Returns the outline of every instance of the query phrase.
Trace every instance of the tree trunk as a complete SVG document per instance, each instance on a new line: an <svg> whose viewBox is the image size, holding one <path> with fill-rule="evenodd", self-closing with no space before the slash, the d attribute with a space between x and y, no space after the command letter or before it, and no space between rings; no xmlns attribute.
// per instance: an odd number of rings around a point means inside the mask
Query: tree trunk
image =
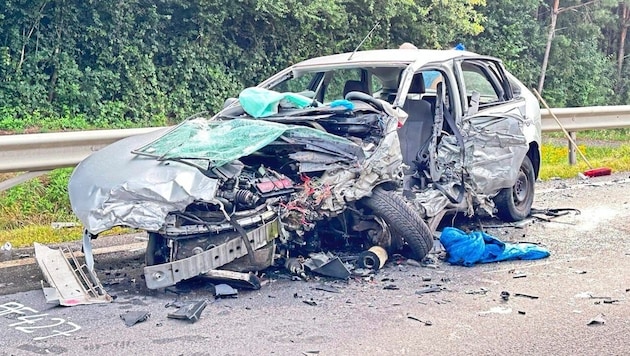
<svg viewBox="0 0 630 356"><path fill-rule="evenodd" d="M554 0L553 8L551 15L551 22L549 30L545 53L544 54L541 70L540 80L537 88L539 93L542 94L546 73L550 52L552 42L554 35L558 14L559 0Z"/></svg>
<svg viewBox="0 0 630 356"><path fill-rule="evenodd" d="M617 68L617 80L618 88L621 84L621 80L623 65L625 54L625 42L629 25L630 13L628 6L624 1L619 4L620 27L619 42L617 58L618 59Z"/></svg>

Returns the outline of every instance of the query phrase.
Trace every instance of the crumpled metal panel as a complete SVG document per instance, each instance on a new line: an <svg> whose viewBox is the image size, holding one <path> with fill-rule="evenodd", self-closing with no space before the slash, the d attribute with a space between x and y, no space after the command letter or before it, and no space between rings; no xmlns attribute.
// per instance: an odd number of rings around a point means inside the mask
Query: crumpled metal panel
<svg viewBox="0 0 630 356"><path fill-rule="evenodd" d="M465 199L469 208L468 214L472 215L473 202L491 213L493 204L489 198L495 195L500 189L512 186L516 179L520 165L528 150L527 140L523 133L523 126L524 118L517 109L510 113L497 115L485 113L463 118L461 131L464 141L464 157L462 162L461 148L455 136L443 136L437 146L436 164L439 180L438 184L453 197L458 197L463 173L466 190ZM441 190L430 188L417 194L413 202L424 217L433 217L443 210L453 207L460 203L453 203Z"/></svg>
<svg viewBox="0 0 630 356"><path fill-rule="evenodd" d="M186 164L172 161L158 161L154 158L141 156L130 152L136 148L153 140L163 134L166 130L158 130L149 134L130 137L108 146L92 154L78 165L71 176L68 189L73 211L90 233L97 234L116 226L127 226L156 232L162 225L168 213L172 211L182 211L195 200L212 201L217 188L217 181L203 175L198 169Z"/></svg>
<svg viewBox="0 0 630 356"><path fill-rule="evenodd" d="M482 194L493 194L502 188L510 187L514 184L520 165L528 150L527 140L523 134L522 127L523 118L515 114L496 116L485 114L464 118L462 122L463 129L461 131L464 138L465 154L463 165L468 174L468 178L475 192ZM445 136L438 145L437 165L442 172L441 181L450 181L461 178L460 174L462 166L461 151L454 136Z"/></svg>
<svg viewBox="0 0 630 356"><path fill-rule="evenodd" d="M464 139L466 143L472 143L472 161L466 162L466 166L476 192L484 194L494 194L499 190L513 185L515 181L521 164L528 150L527 140L523 133L523 126L524 118L517 110L511 113L492 116L488 114L464 118L463 123L465 135Z"/></svg>

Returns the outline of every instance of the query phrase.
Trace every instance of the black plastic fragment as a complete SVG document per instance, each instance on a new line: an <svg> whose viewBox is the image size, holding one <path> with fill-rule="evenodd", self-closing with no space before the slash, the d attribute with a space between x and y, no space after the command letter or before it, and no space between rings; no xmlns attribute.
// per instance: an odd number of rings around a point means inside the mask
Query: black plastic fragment
<svg viewBox="0 0 630 356"><path fill-rule="evenodd" d="M540 297L531 295L520 293L515 293L514 296L521 297L523 297L531 299L537 299Z"/></svg>
<svg viewBox="0 0 630 356"><path fill-rule="evenodd" d="M435 286L430 286L416 291L415 294L424 294L429 293L440 292L441 290L442 289L438 286L433 285Z"/></svg>
<svg viewBox="0 0 630 356"><path fill-rule="evenodd" d="M227 284L217 284L219 285L215 285L215 297L218 298L236 298L238 295L238 291Z"/></svg>
<svg viewBox="0 0 630 356"><path fill-rule="evenodd" d="M207 305L207 302L204 300L196 302L193 302L183 306L174 312L172 313L168 313L167 316L169 318L185 320L188 320L194 323L200 319L201 314Z"/></svg>
<svg viewBox="0 0 630 356"><path fill-rule="evenodd" d="M601 325L605 324L605 320L603 317L605 316L602 314L598 314L595 318L591 319L587 324L588 326Z"/></svg>
<svg viewBox="0 0 630 356"><path fill-rule="evenodd" d="M150 312L146 311L128 311L127 313L123 314L120 315L120 317L125 323L125 325L129 327L134 325L140 322L143 322L147 320L150 316Z"/></svg>
<svg viewBox="0 0 630 356"><path fill-rule="evenodd" d="M407 317L409 319L420 322L425 324L425 326L431 326L432 324L432 322L428 320L424 321L414 316L408 314Z"/></svg>
<svg viewBox="0 0 630 356"><path fill-rule="evenodd" d="M322 284L321 284L317 286L316 285L315 289L332 293L341 293L341 291L337 288L333 286Z"/></svg>

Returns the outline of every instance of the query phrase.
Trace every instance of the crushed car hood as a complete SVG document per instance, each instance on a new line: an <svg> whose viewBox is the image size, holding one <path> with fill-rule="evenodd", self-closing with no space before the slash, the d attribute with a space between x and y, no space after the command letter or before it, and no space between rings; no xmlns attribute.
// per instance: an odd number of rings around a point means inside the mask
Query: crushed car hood
<svg viewBox="0 0 630 356"><path fill-rule="evenodd" d="M237 119L225 121L215 121L199 118L186 121L173 129L163 129L147 134L126 138L95 152L80 163L71 176L68 189L73 211L90 233L97 234L116 226L125 226L157 232L162 226L169 212L182 211L194 201L213 201L219 184L218 179L209 178L201 172L213 167L221 167L241 157L251 154L282 136L287 139L308 141L316 145L328 142L346 147L342 154L352 153L351 158L358 161L364 159L361 147L346 139L311 128L249 119Z"/></svg>

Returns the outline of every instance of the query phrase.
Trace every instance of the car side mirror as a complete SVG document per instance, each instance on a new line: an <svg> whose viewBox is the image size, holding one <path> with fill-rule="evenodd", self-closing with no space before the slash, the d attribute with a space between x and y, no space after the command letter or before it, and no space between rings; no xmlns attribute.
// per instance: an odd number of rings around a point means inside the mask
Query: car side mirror
<svg viewBox="0 0 630 356"><path fill-rule="evenodd" d="M522 93L520 86L517 83L510 81L510 84L512 91L514 97L520 97Z"/></svg>

